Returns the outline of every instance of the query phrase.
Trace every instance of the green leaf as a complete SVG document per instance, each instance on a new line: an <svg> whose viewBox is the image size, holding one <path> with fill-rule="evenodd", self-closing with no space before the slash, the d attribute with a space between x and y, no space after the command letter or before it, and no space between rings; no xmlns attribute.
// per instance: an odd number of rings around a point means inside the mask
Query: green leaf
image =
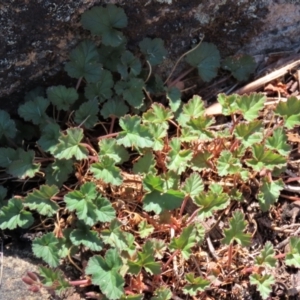
<svg viewBox="0 0 300 300"><path fill-rule="evenodd" d="M236 102L237 100L240 96L236 94L228 95L221 93L220 95L219 93L217 99L220 104L221 104L222 108L222 114L224 114L226 116L234 114L238 111L238 108Z"/></svg>
<svg viewBox="0 0 300 300"><path fill-rule="evenodd" d="M41 238L37 238L33 241L32 246L33 254L39 258L41 258L51 267L57 267L59 264L58 248L57 247L59 240L55 237L53 233L52 232L50 233L44 234Z"/></svg>
<svg viewBox="0 0 300 300"><path fill-rule="evenodd" d="M291 266L293 266L297 268L300 268L300 239L297 237L292 237L290 238L289 247L289 251L290 252L286 253L285 261L286 265Z"/></svg>
<svg viewBox="0 0 300 300"><path fill-rule="evenodd" d="M98 157L100 161L104 156L110 157L117 164L121 164L129 160L129 154L125 148L121 145L117 144L115 139L109 138L108 139L104 139L100 140L98 144L100 149Z"/></svg>
<svg viewBox="0 0 300 300"><path fill-rule="evenodd" d="M141 125L141 120L137 115L133 116L125 115L127 116L121 118L119 122L120 126L123 130L119 134L117 138L117 143L120 144L124 145L126 147L151 148L153 145L153 140L151 135L147 127L143 125Z"/></svg>
<svg viewBox="0 0 300 300"><path fill-rule="evenodd" d="M12 120L11 120L10 116L6 111L0 110L0 139L3 135L9 138L13 138L17 135L16 134L17 131L15 122Z"/></svg>
<svg viewBox="0 0 300 300"><path fill-rule="evenodd" d="M194 225L190 225L186 227L185 227L182 232L180 236L177 238L172 238L169 247L172 250L180 250L185 260L188 260L192 252L191 248L195 246L196 242L196 233L194 229Z"/></svg>
<svg viewBox="0 0 300 300"><path fill-rule="evenodd" d="M114 98L104 103L104 104L100 112L101 114L105 119L114 117L119 118L125 116L125 114L129 111L128 107L125 103L123 99L118 99Z"/></svg>
<svg viewBox="0 0 300 300"><path fill-rule="evenodd" d="M182 192L175 190L169 189L171 190L168 190L164 193L155 190L145 195L143 199L143 204L144 202L143 209L146 211L153 211L157 214L160 214L162 211L167 210L172 210L180 207L182 203L184 198L184 194Z"/></svg>
<svg viewBox="0 0 300 300"><path fill-rule="evenodd" d="M75 88L67 88L64 86L60 85L58 86L53 86L48 88L47 90L47 94L48 98L53 105L55 105L58 110L62 110L67 111L70 109L71 105L75 103L75 102L78 98L78 94Z"/></svg>
<svg viewBox="0 0 300 300"><path fill-rule="evenodd" d="M182 110L177 119L178 122L183 128L191 119L195 119L204 115L205 111L204 103L201 97L197 95L194 95L193 98L183 105Z"/></svg>
<svg viewBox="0 0 300 300"><path fill-rule="evenodd" d="M180 90L176 87L171 87L167 92L166 96L169 101L169 105L172 111L172 112L176 112L179 109L182 102L181 99L181 94Z"/></svg>
<svg viewBox="0 0 300 300"><path fill-rule="evenodd" d="M110 184L118 186L122 184L123 180L121 173L121 170L117 167L114 165L116 164L115 160L107 156L101 156L101 160L99 162L95 163L94 163L90 166L90 170L94 175L96 179L99 179L108 184Z"/></svg>
<svg viewBox="0 0 300 300"><path fill-rule="evenodd" d="M50 217L57 213L58 208L59 210L59 205L54 201L51 198L56 195L59 191L58 187L54 185L50 186L46 185L40 185L39 190L35 189L32 193L29 193L25 199L24 203L24 207L25 206L29 207L32 210L37 210L40 215L42 215Z"/></svg>
<svg viewBox="0 0 300 300"><path fill-rule="evenodd" d="M116 249L109 249L106 253L104 259L101 255L96 255L89 259L86 269L84 273L92 275L92 283L99 286L102 292L110 299L119 299L123 294L124 279L119 273L119 271L122 266L122 260L118 253Z"/></svg>
<svg viewBox="0 0 300 300"><path fill-rule="evenodd" d="M217 76L218 69L220 66L220 53L215 45L210 43L202 42L200 46L186 56L186 61L191 65L197 68L199 74L203 81L208 82L212 80L213 78Z"/></svg>
<svg viewBox="0 0 300 300"><path fill-rule="evenodd" d="M131 77L136 76L140 74L142 68L140 60L136 57L129 51L126 51L122 54L121 59L121 64L120 62L117 66L118 71L123 79L125 80L129 77Z"/></svg>
<svg viewBox="0 0 300 300"><path fill-rule="evenodd" d="M284 128L276 128L276 129L272 131L272 136L268 137L266 141L266 145L269 149L273 149L278 151L281 155L286 156L290 153L291 149L290 145L288 143L287 137L283 129Z"/></svg>
<svg viewBox="0 0 300 300"><path fill-rule="evenodd" d="M37 142L41 147L44 151L49 152L52 154L54 153L59 142L60 128L58 124L54 123L50 123L43 127L41 136L39 140Z"/></svg>
<svg viewBox="0 0 300 300"><path fill-rule="evenodd" d="M127 251L134 242L134 237L133 235L122 230L122 223L120 223L117 219L113 219L109 225L109 229L105 229L101 231L101 238L105 244L107 244L113 247L118 249L118 251Z"/></svg>
<svg viewBox="0 0 300 300"><path fill-rule="evenodd" d="M203 277L195 277L193 273L189 273L185 275L185 279L189 282L183 288L183 290L184 294L192 296L197 296L198 292L202 292L210 285L210 281L202 278Z"/></svg>
<svg viewBox="0 0 300 300"><path fill-rule="evenodd" d="M71 159L73 156L78 160L86 159L88 155L88 151L85 146L80 143L84 136L83 133L83 129L79 128L70 128L66 130L66 134L61 134L59 138L59 142L60 142L54 152L54 156L59 159Z"/></svg>
<svg viewBox="0 0 300 300"><path fill-rule="evenodd" d="M155 168L156 163L155 158L152 152L153 151L147 151L146 152L138 161L134 163L133 168L133 173L137 174L142 173L146 174L149 173L156 174L157 170Z"/></svg>
<svg viewBox="0 0 300 300"><path fill-rule="evenodd" d="M181 190L187 195L185 196L189 196L192 198L193 198L203 191L204 187L204 185L202 179L198 173L192 173L185 181Z"/></svg>
<svg viewBox="0 0 300 300"><path fill-rule="evenodd" d="M217 184L211 184L210 186L210 190L208 191L203 191L193 198L193 201L196 205L202 207L199 211L199 216L202 220L203 218L212 216L213 211L224 209L229 205L229 197L227 193L223 193L223 191L222 186L221 186Z"/></svg>
<svg viewBox="0 0 300 300"><path fill-rule="evenodd" d="M272 242L267 241L264 247L260 253L255 259L255 264L259 266L264 266L275 267L276 262L275 253L274 249L271 243Z"/></svg>
<svg viewBox="0 0 300 300"><path fill-rule="evenodd" d="M102 44L114 47L119 46L123 40L123 34L117 30L123 28L127 26L127 17L123 9L109 3L106 7L94 7L90 10L83 13L81 19L82 26L86 29L90 30L92 34L102 36Z"/></svg>
<svg viewBox="0 0 300 300"><path fill-rule="evenodd" d="M231 71L232 75L239 81L244 81L248 79L250 75L254 72L256 67L256 63L253 57L249 55L239 54L237 55L228 57L223 61L222 66L223 69Z"/></svg>
<svg viewBox="0 0 300 300"><path fill-rule="evenodd" d="M144 98L145 97L143 91L144 86L144 82L142 79L136 78L130 78L129 81L119 81L115 84L114 88L116 92L118 95L122 95L125 100L127 101L127 103L133 107L138 109L142 107Z"/></svg>
<svg viewBox="0 0 300 300"><path fill-rule="evenodd" d="M148 123L153 124L158 124L167 128L168 126L168 121L172 119L173 119L173 115L170 109L164 107L162 104L158 103L153 103L155 104L152 104L150 109L149 109L142 115L143 123L148 124Z"/></svg>
<svg viewBox="0 0 300 300"><path fill-rule="evenodd" d="M162 39L158 38L151 39L149 38L144 38L139 44L140 49L143 54L144 54L146 59L152 66L157 65L163 62L167 55L167 51L164 46L164 42Z"/></svg>
<svg viewBox="0 0 300 300"><path fill-rule="evenodd" d="M268 299L272 290L271 285L275 284L275 279L273 275L269 275L253 274L251 275L250 276L250 282L252 285L256 285L257 288L263 300L264 299Z"/></svg>
<svg viewBox="0 0 300 300"><path fill-rule="evenodd" d="M252 121L258 117L259 113L259 111L263 109L264 108L264 104L266 100L266 96L262 94L257 93L253 93L249 95L244 95L237 98L236 103L237 108L242 112L244 118L248 121Z"/></svg>
<svg viewBox="0 0 300 300"><path fill-rule="evenodd" d="M188 165L188 162L192 159L193 155L193 151L189 149L181 149L181 141L180 139L175 137L170 142L170 150L167 157L167 161L166 166L167 164L168 169L180 174L185 171Z"/></svg>
<svg viewBox="0 0 300 300"><path fill-rule="evenodd" d="M78 219L84 221L88 225L93 226L97 222L108 222L115 218L115 212L109 201L101 196L96 190L96 185L91 182L87 182L80 187L80 190L77 190L70 192L64 196L64 200L66 203L66 208L70 211L75 211L77 215Z"/></svg>
<svg viewBox="0 0 300 300"><path fill-rule="evenodd" d="M247 147L251 146L256 143L260 143L262 141L263 137L263 126L262 121L258 120L255 120L249 123L241 123L236 126L234 132L235 136L242 141L243 145Z"/></svg>
<svg viewBox="0 0 300 300"><path fill-rule="evenodd" d="M83 124L84 127L88 129L93 128L98 121L98 119L97 115L99 111L99 108L98 101L95 97L94 99L87 100L89 101L83 103L75 113L75 117L74 120L76 124Z"/></svg>
<svg viewBox="0 0 300 300"><path fill-rule="evenodd" d="M88 99L93 99L98 96L99 102L99 103L103 103L106 100L111 98L113 93L112 90L114 83L113 78L111 72L110 72L106 70L102 70L100 77L98 81L93 83L88 83L86 87L85 88L85 97Z"/></svg>
<svg viewBox="0 0 300 300"><path fill-rule="evenodd" d="M296 126L300 124L300 102L298 98L294 96L293 96L289 98L288 98L286 102L280 101L277 106L274 112L283 118L285 122L284 126L288 128L288 129L292 129Z"/></svg>
<svg viewBox="0 0 300 300"><path fill-rule="evenodd" d="M150 224L148 224L146 220L144 220L138 224L139 232L140 237L142 238L146 238L154 232L154 227Z"/></svg>
<svg viewBox="0 0 300 300"><path fill-rule="evenodd" d="M280 191L284 189L284 184L282 180L281 179L274 181L269 182L269 180L265 178L262 179L262 184L259 189L258 200L262 211L265 212L269 210L271 205L275 204L277 201L279 197L280 193Z"/></svg>
<svg viewBox="0 0 300 300"><path fill-rule="evenodd" d="M70 285L70 284L65 280L63 272L59 270L54 270L41 266L39 266L39 275L43 277L42 284L47 287L51 288L55 287L55 289L57 292L61 292L65 289L71 286Z"/></svg>
<svg viewBox="0 0 300 300"><path fill-rule="evenodd" d="M93 251L101 251L103 247L103 244L98 235L97 231L91 230L83 223L81 222L77 222L77 229L74 229L70 234L70 239L72 243L76 246L84 245L86 247Z"/></svg>
<svg viewBox="0 0 300 300"><path fill-rule="evenodd" d="M200 152L192 159L190 164L192 169L195 171L200 171L204 169L210 168L209 159L213 157L212 153L206 150L203 151L205 152Z"/></svg>
<svg viewBox="0 0 300 300"><path fill-rule="evenodd" d="M219 176L223 176L232 175L240 172L242 168L242 166L240 162L240 159L238 158L233 157L233 154L228 150L223 150L220 155L217 161L217 168Z"/></svg>
<svg viewBox="0 0 300 300"><path fill-rule="evenodd" d="M64 159L60 160L56 159L52 164L49 164L45 170L46 178L46 184L49 185L55 185L59 187L61 187L64 182L69 178L69 174L73 171L73 161Z"/></svg>
<svg viewBox="0 0 300 300"><path fill-rule="evenodd" d="M152 242L152 244L154 252L154 257L155 257L161 260L165 254L166 248L167 248L165 242L163 240L157 239L150 239Z"/></svg>
<svg viewBox="0 0 300 300"><path fill-rule="evenodd" d="M18 159L18 153L15 149L11 148L0 148L0 167L5 168L7 168L12 162L13 161Z"/></svg>
<svg viewBox="0 0 300 300"><path fill-rule="evenodd" d="M34 220L31 213L25 210L24 209L22 200L15 198L11 198L6 204L6 206L2 207L0 211L0 229L4 230L5 229L9 229L11 230L17 228L17 227L26 228L30 227L33 224Z"/></svg>
<svg viewBox="0 0 300 300"><path fill-rule="evenodd" d="M228 229L224 229L224 233L225 237L221 242L228 245L234 242L235 241L241 245L245 247L249 246L251 243L251 234L247 234L243 233L246 227L247 222L244 220L244 216L242 212L240 211L235 211L233 214L233 218L230 219L230 228Z"/></svg>
<svg viewBox="0 0 300 300"><path fill-rule="evenodd" d="M123 36L123 40L120 46L116 47L106 46L102 44L101 45L98 49L99 56L100 60L100 63L103 64L104 68L109 70L112 72L117 72L117 65L119 64L121 57L122 53L126 51L126 41L124 37Z"/></svg>
<svg viewBox="0 0 300 300"><path fill-rule="evenodd" d="M165 287L159 287L161 288L157 288L154 292L154 296L155 295L157 296L151 297L151 300L170 300L172 297L172 293L170 289Z"/></svg>
<svg viewBox="0 0 300 300"><path fill-rule="evenodd" d="M20 106L19 107L18 112L21 117L26 121L29 121L36 125L42 124L46 121L48 117L46 114L46 110L50 104L49 100L46 99L42 97L36 97L34 100L26 102L26 103Z"/></svg>
<svg viewBox="0 0 300 300"><path fill-rule="evenodd" d="M102 74L101 66L99 62L99 56L96 45L91 41L87 40L81 42L75 49L71 51L70 56L70 62L66 63L65 68L66 71L70 77L80 79L78 78L84 77L87 82L96 82L101 79L101 72Z"/></svg>
<svg viewBox="0 0 300 300"><path fill-rule="evenodd" d="M252 167L254 171L260 172L262 169L266 168L270 170L272 170L276 167L280 168L285 166L287 162L286 158L284 156L277 154L270 150L265 148L263 144L254 144L252 147L253 154L253 158L251 159L245 160L247 165Z"/></svg>
<svg viewBox="0 0 300 300"><path fill-rule="evenodd" d="M194 118L187 122L186 124L186 128L185 128L189 135L190 134L194 134L197 138L199 140L209 140L213 138L214 138L214 134L208 129L214 122L214 119L207 116L199 116L201 117Z"/></svg>
<svg viewBox="0 0 300 300"><path fill-rule="evenodd" d="M143 268L152 275L159 275L161 272L161 263L157 262L155 262L154 255L153 242L149 240L147 240L144 245L142 251L137 252L138 258L134 261L128 261L129 271L131 273L136 275L140 273L141 269Z"/></svg>
<svg viewBox="0 0 300 300"><path fill-rule="evenodd" d="M27 151L27 152L20 148L18 148L16 152L16 156L14 160L10 163L7 169L7 172L11 175L15 177L17 177L21 179L25 179L27 177L31 178L35 176L35 173L39 171L40 165L40 163L33 163L35 155L34 151L31 150Z"/></svg>
<svg viewBox="0 0 300 300"><path fill-rule="evenodd" d="M153 137L153 140L154 144L152 148L155 151L162 151L164 146L164 139L167 135L167 133L168 127L164 126L164 124L148 123L146 123L147 127L148 127L149 131Z"/></svg>

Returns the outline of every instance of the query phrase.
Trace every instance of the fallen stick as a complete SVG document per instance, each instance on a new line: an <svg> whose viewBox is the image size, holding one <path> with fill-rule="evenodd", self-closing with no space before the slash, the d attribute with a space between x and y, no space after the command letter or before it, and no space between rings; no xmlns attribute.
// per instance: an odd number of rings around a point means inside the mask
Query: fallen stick
<svg viewBox="0 0 300 300"><path fill-rule="evenodd" d="M254 81L235 91L234 93L239 95L248 94L255 91L271 81L283 76L284 75L289 71L295 68L300 65L300 54L297 54L292 58L294 61L258 79ZM218 115L222 114L222 109L221 105L218 102L211 105L207 108L206 109L205 114L208 115ZM289 62L291 59L290 57Z"/></svg>

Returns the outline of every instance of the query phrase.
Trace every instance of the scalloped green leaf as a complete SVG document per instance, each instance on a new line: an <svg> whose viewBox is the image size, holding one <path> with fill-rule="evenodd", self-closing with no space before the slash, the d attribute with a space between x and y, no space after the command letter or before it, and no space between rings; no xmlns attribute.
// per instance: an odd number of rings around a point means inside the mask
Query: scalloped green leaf
<svg viewBox="0 0 300 300"><path fill-rule="evenodd" d="M75 115L74 121L79 125L82 124L85 128L89 129L93 128L98 121L98 116L99 108L98 101L95 97L94 99L91 99L86 102L82 103L78 110L76 110Z"/></svg>
<svg viewBox="0 0 300 300"><path fill-rule="evenodd" d="M45 170L46 180L46 184L49 185L55 185L59 187L61 187L65 181L69 178L70 173L73 171L73 162L72 160L60 159L62 160L57 159L51 164L49 164Z"/></svg>
<svg viewBox="0 0 300 300"><path fill-rule="evenodd" d="M254 72L256 67L256 63L254 59L251 55L241 54L237 54L239 55L232 56L225 58L222 64L222 68L226 70L229 70L235 78L239 81L244 81L248 79L250 75Z"/></svg>
<svg viewBox="0 0 300 300"><path fill-rule="evenodd" d="M197 68L199 75L203 81L208 82L212 80L213 78L217 76L217 73L220 66L220 54L216 46L212 43L202 42L200 46L199 46L193 51L189 53L186 57L186 61L191 65Z"/></svg>
<svg viewBox="0 0 300 300"><path fill-rule="evenodd" d="M32 246L33 254L39 258L42 258L49 266L54 268L58 266L59 264L59 260L58 249L57 247L59 243L59 240L55 237L53 233L52 232L50 233L44 234L41 238L37 238L33 241Z"/></svg>
<svg viewBox="0 0 300 300"><path fill-rule="evenodd" d="M59 138L59 143L56 148L54 152L54 156L59 159L70 159L74 157L78 160L86 159L88 155L88 151L85 146L80 143L84 136L83 134L83 130L80 128L70 128L66 130L66 134L61 134Z"/></svg>
<svg viewBox="0 0 300 300"><path fill-rule="evenodd" d="M119 118L124 116L128 113L129 109L127 105L125 103L123 99L120 99L114 98L104 103L104 104L100 112L101 114L105 119L114 117Z"/></svg>
<svg viewBox="0 0 300 300"><path fill-rule="evenodd" d="M42 134L40 138L37 142L41 147L44 151L49 152L53 155L55 151L59 142L60 130L60 128L58 124L54 123L50 123L43 127L42 132Z"/></svg>
<svg viewBox="0 0 300 300"><path fill-rule="evenodd" d="M106 100L111 98L113 93L112 90L114 83L112 75L108 70L102 70L100 77L98 81L93 83L88 83L86 87L85 88L85 97L88 99L94 99L96 96L99 100L99 104L105 101Z"/></svg>
<svg viewBox="0 0 300 300"><path fill-rule="evenodd" d="M235 128L234 133L237 138L242 141L243 145L247 147L248 147L256 143L258 143L262 141L263 137L263 131L264 127L263 126L263 122L260 120L254 120L254 121L247 123L239 123Z"/></svg>
<svg viewBox="0 0 300 300"><path fill-rule="evenodd" d="M185 279L187 280L188 284L186 284L183 288L183 292L187 295L193 296L197 296L198 292L202 292L207 288L209 287L210 283L210 281L205 279L201 277L194 277L196 276L192 273L189 273L185 275Z"/></svg>
<svg viewBox="0 0 300 300"><path fill-rule="evenodd" d="M247 223L244 218L244 214L240 211L235 211L232 218L231 218L229 222L230 224L230 228L228 229L224 229L224 233L225 237L221 242L228 245L235 241L241 245L245 247L249 246L251 243L251 234L249 233L244 233Z"/></svg>
<svg viewBox="0 0 300 300"><path fill-rule="evenodd" d="M204 187L204 185L202 179L198 173L192 173L185 181L181 189L184 193L192 198L193 198L203 191Z"/></svg>
<svg viewBox="0 0 300 300"><path fill-rule="evenodd" d="M285 261L286 265L291 266L293 266L297 268L300 268L300 241L299 237L290 237L289 246L289 250L286 254Z"/></svg>
<svg viewBox="0 0 300 300"><path fill-rule="evenodd" d="M13 138L17 135L16 134L17 131L15 122L11 119L9 114L6 111L0 110L0 139L3 135L9 138Z"/></svg>
<svg viewBox="0 0 300 300"><path fill-rule="evenodd" d="M108 139L104 139L100 140L98 144L100 150L98 154L99 158L100 161L103 156L111 157L110 158L117 164L121 164L124 162L128 161L130 156L126 149L121 145L118 145L115 139L109 138Z"/></svg>
<svg viewBox="0 0 300 300"><path fill-rule="evenodd" d="M4 148L0 148L0 167L5 168L7 168L12 162L13 161L18 159L18 154L16 150L12 148L6 148L2 147Z"/></svg>
<svg viewBox="0 0 300 300"><path fill-rule="evenodd" d="M170 142L170 150L167 157L167 161L166 166L167 164L168 169L180 174L185 171L187 167L189 162L193 157L193 151L190 149L181 149L181 142L180 138L173 138Z"/></svg>
<svg viewBox="0 0 300 300"><path fill-rule="evenodd" d="M217 165L218 175L221 176L233 175L240 172L242 169L242 165L239 158L234 157L230 150L223 150L220 154L220 155L217 161Z"/></svg>
<svg viewBox="0 0 300 300"><path fill-rule="evenodd" d="M21 179L25 179L27 177L31 178L35 176L36 172L38 172L40 168L41 163L34 163L35 153L33 150L26 151L22 150L24 149L18 148L16 152L16 157L9 165L7 169L7 172L11 175L17 177Z"/></svg>
<svg viewBox="0 0 300 300"><path fill-rule="evenodd" d="M275 204L277 201L280 195L280 191L284 189L284 184L282 180L280 179L275 181L269 182L266 178L262 178L262 183L259 189L258 200L262 211L265 212L269 210L271 205Z"/></svg>
<svg viewBox="0 0 300 300"><path fill-rule="evenodd" d="M17 227L26 228L30 227L33 224L34 220L32 214L24 209L22 200L17 198L12 198L7 202L5 206L1 208L0 213L0 229L4 230L5 229L9 229L11 230L17 228Z"/></svg>
<svg viewBox="0 0 300 300"><path fill-rule="evenodd" d="M273 275L267 274L263 275L259 274L254 274L250 275L250 282L252 285L256 285L257 289L259 292L263 300L269 299L272 289L271 285L275 284L275 279Z"/></svg>
<svg viewBox="0 0 300 300"><path fill-rule="evenodd" d="M152 151L148 150L142 157L140 157L138 161L134 163L133 168L133 173L138 174L145 174L149 173L156 174L157 170L156 172L155 166L156 164L155 158L152 152Z"/></svg>
<svg viewBox="0 0 300 300"><path fill-rule="evenodd" d="M227 95L223 93L219 93L217 97L217 101L221 104L222 108L222 114L227 115L231 115L237 112L238 111L238 107L236 103L237 100L240 96L237 94Z"/></svg>
<svg viewBox="0 0 300 300"><path fill-rule="evenodd" d="M118 30L127 26L127 17L123 9L112 4L109 4L105 7L94 7L90 10L83 13L81 19L82 26L86 29L90 30L92 34L102 36L102 43L105 45L116 47L122 43L123 39L123 34Z"/></svg>
<svg viewBox="0 0 300 300"><path fill-rule="evenodd" d="M47 94L48 98L53 105L55 105L58 110L62 110L67 111L70 109L71 105L75 103L75 102L78 98L78 94L75 88L68 88L64 86L60 85L58 86L53 86L48 88L47 90Z"/></svg>
<svg viewBox="0 0 300 300"><path fill-rule="evenodd" d="M137 109L141 108L145 97L143 91L144 85L145 85L143 80L138 78L130 78L129 81L118 81L115 85L115 90L118 95L122 95L123 97L127 102L127 103Z"/></svg>
<svg viewBox="0 0 300 300"><path fill-rule="evenodd" d="M49 100L42 97L36 97L34 100L26 102L25 104L21 105L18 109L18 113L25 121L29 121L36 125L43 124L49 118L46 114L46 110L50 104Z"/></svg>
<svg viewBox="0 0 300 300"><path fill-rule="evenodd" d="M147 59L152 66L157 65L163 62L167 55L167 51L164 46L164 42L162 39L158 38L151 39L149 38L144 38L139 44L139 45L141 52L145 55L146 61Z"/></svg>
<svg viewBox="0 0 300 300"><path fill-rule="evenodd" d="M77 222L77 225L76 229L72 230L69 237L73 245L78 246L82 245L92 250L93 251L101 251L103 247L103 244L101 240L98 235L97 231L93 230L89 230L91 229L83 223L81 222Z"/></svg>
<svg viewBox="0 0 300 300"><path fill-rule="evenodd" d="M28 208L32 210L37 210L40 215L42 215L50 217L57 213L58 208L59 210L59 206L54 200L53 202L52 197L56 195L59 191L58 187L54 185L50 186L46 185L41 185L38 190L36 189L31 193L29 193L26 197L24 202L24 206L30 207Z"/></svg>
<svg viewBox="0 0 300 300"><path fill-rule="evenodd" d="M256 256L255 259L255 264L258 266L264 266L275 267L276 262L275 253L273 246L270 241L267 241L263 249L261 250L260 255Z"/></svg>
<svg viewBox="0 0 300 300"><path fill-rule="evenodd" d="M85 272L87 274L92 275L92 283L95 285L100 286L101 291L111 300L119 299L123 295L124 291L123 287L125 282L123 278L119 273L123 263L119 253L116 248L107 250L104 258L99 255L95 255L89 259Z"/></svg>
<svg viewBox="0 0 300 300"><path fill-rule="evenodd" d="M94 175L96 179L99 179L108 184L110 184L118 186L122 184L123 180L120 168L116 167L115 165L116 163L114 159L110 157L106 156L101 156L100 162L94 163L90 166L90 170Z"/></svg>
<svg viewBox="0 0 300 300"><path fill-rule="evenodd" d="M274 153L274 151L264 148L266 147L262 144L254 144L252 147L253 154L253 158L251 159L246 160L246 164L251 167L252 167L254 171L260 172L262 169L266 168L270 170L272 170L276 167L281 168L279 167L283 167L286 165L287 161L286 157L276 153Z"/></svg>
<svg viewBox="0 0 300 300"><path fill-rule="evenodd" d="M181 99L181 94L180 90L176 87L171 87L171 88L167 90L167 92L166 96L169 102L169 105L172 111L173 112L177 112L177 111L180 107L182 102Z"/></svg>
<svg viewBox="0 0 300 300"><path fill-rule="evenodd" d="M280 101L282 102L279 102L274 112L283 118L285 122L284 126L288 128L289 129L293 129L295 126L300 125L300 101L297 97L293 96L289 98L288 98L286 102Z"/></svg>
<svg viewBox="0 0 300 300"><path fill-rule="evenodd" d="M236 103L237 108L242 112L244 119L251 122L252 121L258 117L259 113L259 111L263 109L264 108L264 104L266 100L266 96L262 94L257 93L253 93L249 95L243 95L237 98Z"/></svg>
<svg viewBox="0 0 300 300"><path fill-rule="evenodd" d="M84 77L87 82L96 82L100 80L102 71L101 66L99 62L99 56L96 45L91 41L87 40L81 42L75 49L71 51L70 56L70 61L66 63L65 68L66 71L70 77L80 79L78 78Z"/></svg>
<svg viewBox="0 0 300 300"><path fill-rule="evenodd" d="M115 215L115 211L108 200L105 198L101 197L100 193L97 192L95 184L91 182L87 182L80 187L80 190L77 190L70 192L64 196L64 200L66 204L66 208L70 211L75 211L77 215L78 219L84 221L86 225L93 226L97 222L109 222L114 219Z"/></svg>
<svg viewBox="0 0 300 300"><path fill-rule="evenodd" d="M153 146L153 139L147 127L141 124L141 118L137 116L132 116L126 115L120 119L119 124L123 131L120 132L117 138L117 144L121 144L127 147L150 148Z"/></svg>
<svg viewBox="0 0 300 300"><path fill-rule="evenodd" d="M140 60L129 51L128 50L124 52L121 57L121 62L117 65L117 69L120 74L122 78L122 79L126 80L128 77L132 77L137 76L141 73L142 68Z"/></svg>
<svg viewBox="0 0 300 300"><path fill-rule="evenodd" d="M283 129L284 128L276 128L276 129L272 131L272 136L269 136L266 141L266 145L269 149L273 149L278 151L281 155L287 156L290 152L291 151L291 147L288 143L287 137Z"/></svg>

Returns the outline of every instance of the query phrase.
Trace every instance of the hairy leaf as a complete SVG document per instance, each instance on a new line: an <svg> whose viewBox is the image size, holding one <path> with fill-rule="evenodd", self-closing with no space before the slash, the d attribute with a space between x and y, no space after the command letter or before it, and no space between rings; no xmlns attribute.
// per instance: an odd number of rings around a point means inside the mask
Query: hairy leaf
<svg viewBox="0 0 300 300"><path fill-rule="evenodd" d="M16 135L16 131L17 131L15 122L12 120L11 119L9 115L6 111L0 110L0 139L3 135L10 138L14 138Z"/></svg>
<svg viewBox="0 0 300 300"><path fill-rule="evenodd" d="M89 129L93 127L94 127L98 120L97 113L98 115L99 108L98 101L95 97L94 99L91 99L86 102L82 103L78 110L76 110L75 115L74 121L79 125L82 124L85 128Z"/></svg>
<svg viewBox="0 0 300 300"><path fill-rule="evenodd" d="M167 55L167 51L164 46L164 42L162 39L158 38L151 39L149 38L144 38L139 44L139 46L141 51L152 66L162 63L165 58Z"/></svg>
<svg viewBox="0 0 300 300"><path fill-rule="evenodd" d="M64 86L61 85L57 86L53 86L48 88L47 90L47 94L48 98L52 104L56 106L58 110L62 110L67 111L70 109L71 105L75 103L75 102L78 98L78 94L75 88L67 88Z"/></svg>

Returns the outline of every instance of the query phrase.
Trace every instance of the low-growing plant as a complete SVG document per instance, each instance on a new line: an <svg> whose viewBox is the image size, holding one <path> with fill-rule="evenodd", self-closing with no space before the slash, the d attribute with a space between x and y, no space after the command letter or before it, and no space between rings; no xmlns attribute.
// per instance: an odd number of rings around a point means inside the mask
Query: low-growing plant
<svg viewBox="0 0 300 300"><path fill-rule="evenodd" d="M36 88L25 97L26 102L19 107L18 113L23 120L12 120L6 112L0 110L0 133L1 139L0 166L4 175L0 189L0 229L28 228L44 234L34 239L32 245L33 253L51 267L40 266L39 271L44 280L29 272L23 279L33 292L42 287L59 292L71 285L97 286L100 290L88 290L86 295L99 299L142 299L146 293L154 299L171 299L172 295L202 296L217 285L210 275L214 271L201 262L202 273L194 258L205 245L205 237L211 231L205 228L205 221L218 211L232 215L229 229L224 229L222 242L228 246L228 262L222 264L230 271L233 267L233 253L237 247L248 247L252 242L243 210L250 198L257 200L262 211L266 213L276 202L284 185L280 176L286 166L290 149L285 131L299 125L300 101L294 96L278 104L275 109L269 109L264 94L254 94L241 96L220 94L218 100L227 119L226 124L217 124L214 118L206 115L202 97L194 96L185 103L181 98L180 90L175 85L182 77L164 83L153 71L152 67L161 63L167 54L162 40L146 38L139 43L142 59L126 49L126 40L120 30L127 25L127 17L122 9L113 5L96 7L83 14L81 21L84 27L102 38L100 46L89 40L83 41L72 51L65 69L71 77L78 79L76 87L52 86L45 91ZM186 62L197 68L202 81L209 81L215 77L220 66L220 54L214 45L202 42L186 55ZM264 271L275 266L274 250L268 241L250 272L250 282L257 287L263 299L267 299L275 278ZM244 80L253 69L253 61L246 56L224 59L223 67L232 71L234 77ZM299 238L292 238L290 252L286 254L286 264L299 267ZM70 264L77 270L78 281L68 281L57 268L62 264ZM152 100L158 96L168 100L166 106ZM268 110L269 119L265 123L261 111ZM233 66L236 59L239 66ZM84 82L84 92L80 91ZM192 213L187 209L192 206Z"/></svg>

